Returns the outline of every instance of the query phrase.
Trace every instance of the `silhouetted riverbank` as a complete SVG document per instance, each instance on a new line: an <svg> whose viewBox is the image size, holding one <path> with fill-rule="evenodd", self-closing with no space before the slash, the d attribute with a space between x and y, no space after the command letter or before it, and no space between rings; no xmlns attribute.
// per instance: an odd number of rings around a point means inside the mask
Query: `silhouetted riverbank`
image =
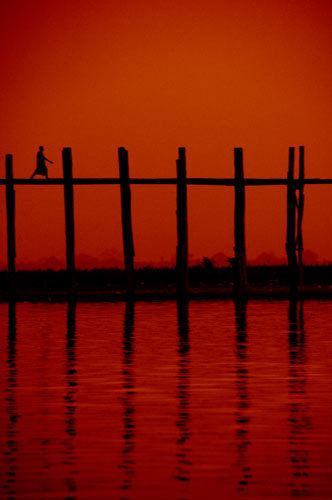
<svg viewBox="0 0 332 500"><path fill-rule="evenodd" d="M17 271L16 276L16 295L18 300L65 300L67 296L67 276L65 271ZM123 270L118 269L90 270L80 270L76 272L76 289L77 297L82 300L123 300L125 296L125 275ZM230 267L216 268L208 262L204 265L193 267L189 269L190 298L231 298L233 293L232 271ZM286 266L248 266L248 298L283 298L288 296L288 270ZM174 268L144 268L135 271L135 283L136 297L143 300L158 299L168 299L176 296L176 274ZM332 266L305 266L304 271L304 288L301 296L311 298L332 298ZM0 300L7 300L8 276L6 272L0 272Z"/></svg>

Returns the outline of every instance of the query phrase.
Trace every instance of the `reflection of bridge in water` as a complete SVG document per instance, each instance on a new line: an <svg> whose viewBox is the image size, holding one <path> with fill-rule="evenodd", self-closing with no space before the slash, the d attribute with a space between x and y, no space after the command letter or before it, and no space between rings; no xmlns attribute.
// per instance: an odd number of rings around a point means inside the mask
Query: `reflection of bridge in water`
<svg viewBox="0 0 332 500"><path fill-rule="evenodd" d="M224 480L235 495L253 495L268 484L268 474L264 486L261 479L263 455L255 455L267 428L259 432L256 409L262 409L255 390L250 334L252 330L248 326L248 309L246 303L235 303L230 343L231 351L233 372L229 379L230 386L216 387L217 393L211 393L211 408L206 408L207 415L211 414L213 425L223 425L224 410L232 417L228 419L229 433L224 427L222 440L217 439L206 448L216 458L219 447L231 441L232 456L221 452L222 462L197 463L197 458L209 459L197 451L197 395L195 391L195 369L192 365L197 353L193 351L189 303L185 301L177 303L177 342L173 366L176 383L171 400L171 427L170 457L166 462L170 467L168 474L172 490L182 493L179 498L195 499L196 471L212 465L222 490ZM41 420L45 419L46 424L36 437L41 470L52 477L56 464L58 480L69 499L80 495L82 478L79 438L80 419L85 418L80 409L80 385L86 376L80 369L80 334L77 330L75 302L69 302L67 309L67 322L63 340L64 355L62 367L64 380L61 411L53 416L62 419L57 438L52 436L52 428L46 429L53 417L49 413L53 404L50 397L54 388L45 395L46 400L41 405ZM312 420L307 385L308 350L302 303L290 302L288 314L288 333L284 358L287 375L285 387L288 405L281 417L285 417L284 441L287 451L278 467L290 476L280 478L280 491L288 491L291 496L311 496L313 489L310 472ZM119 388L121 394L117 424L111 420L108 424L119 432L115 440L119 445L114 466L113 477L118 477L120 498L135 498L138 477L142 481L142 433L149 433L138 416L143 414L139 399L141 378L137 378L137 356L134 302L128 301L124 313L119 346L122 357L119 362ZM18 381L20 352L20 321L17 326L15 302L8 305L8 331L6 361L5 415L7 419L5 459L1 489L9 497L19 497L26 466L24 455L26 443L21 443L26 408L17 393L23 380ZM50 357L46 340L41 352L44 369ZM45 390L42 371L38 368L40 397ZM221 432L217 428L206 431L207 440ZM46 479L38 478L41 487L47 483ZM267 442L269 446L274 444L273 434ZM156 456L148 459L157 462L160 457ZM58 438L60 444L58 449L54 443ZM209 404L209 399L204 393L204 401ZM230 400L234 403L229 413ZM45 373L46 387L49 380ZM274 473L271 468L263 471ZM84 454L90 450L83 448ZM220 395L220 403L216 404Z"/></svg>
<svg viewBox="0 0 332 500"><path fill-rule="evenodd" d="M135 378L133 365L135 348L134 329L134 302L130 301L126 304L123 332L123 366L122 370L123 380L123 388L124 394L122 398L123 406L123 432L122 436L123 440L122 461L120 467L124 472L121 488L124 494L129 491L132 487L135 476L135 460L134 456L135 444Z"/></svg>
<svg viewBox="0 0 332 500"><path fill-rule="evenodd" d="M179 338L178 349L178 384L177 388L178 408L176 424L178 430L177 449L176 453L177 463L175 479L184 483L190 481L191 465L192 465L190 456L191 452L190 439L191 435L190 422L190 347L189 329L188 308L188 303L184 302L178 302L177 306L178 318L178 334Z"/></svg>
<svg viewBox="0 0 332 500"><path fill-rule="evenodd" d="M64 397L65 409L65 436L62 442L64 457L63 462L67 470L67 476L65 480L66 489L70 497L74 496L77 489L76 479L77 473L77 453L75 443L77 432L76 428L77 424L77 401L76 403L78 381L77 383L76 352L76 304L73 300L68 302L67 317L66 348L66 362L65 373L66 393Z"/></svg>
<svg viewBox="0 0 332 500"><path fill-rule="evenodd" d="M7 354L7 368L8 372L6 394L8 420L7 429L7 448L5 452L7 467L7 479L2 489L9 498L16 498L16 484L18 468L17 454L18 452L17 429L17 424L19 417L17 409L17 378L18 374L16 344L17 340L16 317L16 303L10 302L8 306L8 331Z"/></svg>
<svg viewBox="0 0 332 500"><path fill-rule="evenodd" d="M312 427L309 411L310 407L308 399L306 370L307 358L306 335L304 325L303 302L290 301L289 310L289 335L288 339L289 351L289 376L288 383L290 400L289 405L289 459L292 465L293 471L293 476L290 483L291 489L290 493L292 497L304 497L311 496L309 485L309 461L310 457L308 447L308 437Z"/></svg>
<svg viewBox="0 0 332 500"><path fill-rule="evenodd" d="M249 463L249 448L251 443L249 431L250 421L251 420L248 412L250 407L250 399L248 386L250 374L247 367L248 359L247 314L246 307L246 303L236 302L235 307L236 337L236 364L235 368L237 397L237 410L235 414L236 418L236 438L238 454L238 460L236 464L240 472L237 488L240 491L244 491L247 487L252 477L251 467Z"/></svg>

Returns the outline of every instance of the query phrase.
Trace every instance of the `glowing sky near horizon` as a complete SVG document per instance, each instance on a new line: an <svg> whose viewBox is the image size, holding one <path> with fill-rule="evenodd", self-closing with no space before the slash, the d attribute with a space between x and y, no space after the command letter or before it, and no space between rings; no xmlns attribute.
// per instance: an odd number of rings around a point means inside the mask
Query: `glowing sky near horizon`
<svg viewBox="0 0 332 500"><path fill-rule="evenodd" d="M306 176L311 177L331 177L332 153L329 146L332 120L332 3L327 0L287 1L242 0L231 2L207 0L177 1L146 0L108 1L70 1L13 0L0 3L0 61L2 73L0 100L1 120L0 151L1 177L4 173L4 154L13 153L15 177L28 177L34 169L36 152L40 144L44 145L46 155L55 162L49 168L50 177L61 177L61 151L64 146L73 147L74 175L80 177L118 176L117 148L122 145L129 150L131 176L174 177L178 146L187 147L187 176L231 177L233 173L233 147L244 147L245 173L248 177L285 177L287 169L288 147L303 144L306 149ZM17 187L17 261L34 261L53 255L65 259L62 188ZM176 244L175 187L136 187L132 188L136 260L153 262L174 257ZM119 187L75 188L76 252L97 256L108 248L121 255L122 246ZM190 187L189 192L189 252L198 257L221 252L233 255L233 192L231 188ZM285 232L286 194L283 188L247 188L247 246L249 259L262 252L272 252L279 256L285 254ZM332 259L332 187L312 187L305 190L304 235L305 248L316 251L322 259ZM0 266L6 263L4 189L0 188Z"/></svg>

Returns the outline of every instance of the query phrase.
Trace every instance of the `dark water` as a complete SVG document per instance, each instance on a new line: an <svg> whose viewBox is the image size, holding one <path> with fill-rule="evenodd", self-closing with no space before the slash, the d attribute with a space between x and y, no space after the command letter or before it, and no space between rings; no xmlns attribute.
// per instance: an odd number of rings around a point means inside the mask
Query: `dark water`
<svg viewBox="0 0 332 500"><path fill-rule="evenodd" d="M250 302L247 306L237 307L231 302L204 301L190 303L189 307L177 307L176 302L124 304L20 304L10 307L0 303L0 499L164 499L187 500L195 499L290 498L332 498L332 302L307 301L302 305L292 306L287 302Z"/></svg>

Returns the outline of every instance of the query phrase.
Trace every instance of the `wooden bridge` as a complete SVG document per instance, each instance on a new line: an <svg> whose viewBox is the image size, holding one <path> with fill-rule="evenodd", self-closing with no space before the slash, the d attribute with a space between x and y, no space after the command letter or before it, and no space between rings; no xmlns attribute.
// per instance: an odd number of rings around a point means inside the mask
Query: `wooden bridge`
<svg viewBox="0 0 332 500"><path fill-rule="evenodd" d="M15 295L15 259L16 255L15 232L15 185L34 185L39 186L64 185L66 260L69 292L75 293L75 246L74 213L74 185L120 185L121 195L122 231L127 294L131 297L134 293L134 247L131 211L131 185L139 184L154 185L177 185L177 258L176 262L177 276L177 295L186 296L188 289L188 235L187 212L187 185L214 186L227 186L234 187L235 196L234 215L234 257L231 261L234 275L234 293L238 296L245 296L247 291L246 249L245 242L245 191L247 186L285 186L287 190L287 224L286 249L288 260L290 295L296 295L303 285L303 274L302 255L303 249L302 226L304 203L304 184L332 184L332 179L304 178L304 146L299 146L299 174L296 180L294 176L295 147L289 147L288 172L287 178L245 178L243 166L243 148L234 148L234 178L191 178L186 176L186 152L184 147L179 148L176 163L177 176L173 178L130 178L129 173L128 151L122 147L118 149L119 178L72 178L72 148L64 148L62 152L63 170L63 178L47 179L33 179L13 178L13 158L11 154L6 155L6 179L0 179L0 186L4 184L6 191L7 231L7 255L10 295Z"/></svg>

